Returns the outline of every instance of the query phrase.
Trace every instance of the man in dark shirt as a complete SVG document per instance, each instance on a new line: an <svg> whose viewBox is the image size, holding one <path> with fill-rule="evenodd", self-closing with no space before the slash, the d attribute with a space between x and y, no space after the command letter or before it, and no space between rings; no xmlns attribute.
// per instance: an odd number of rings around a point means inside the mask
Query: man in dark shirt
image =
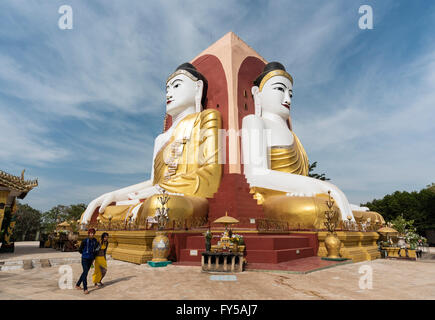
<svg viewBox="0 0 435 320"><path fill-rule="evenodd" d="M89 294L87 287L87 278L89 270L92 264L95 257L95 252L99 250L98 245L98 241L94 237L95 233L95 229L92 228L88 230L88 237L82 241L80 246L79 251L82 255L81 264L82 262L83 271L76 285L76 289L81 289L80 285L83 281L83 286L84 294Z"/></svg>

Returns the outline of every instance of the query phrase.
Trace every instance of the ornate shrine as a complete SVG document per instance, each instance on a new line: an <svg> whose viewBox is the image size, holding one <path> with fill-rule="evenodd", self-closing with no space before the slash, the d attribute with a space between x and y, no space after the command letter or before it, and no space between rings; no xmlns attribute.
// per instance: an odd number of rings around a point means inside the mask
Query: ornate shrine
<svg viewBox="0 0 435 320"><path fill-rule="evenodd" d="M1 247L0 252L14 252L14 245L11 238L16 221L15 213L17 209L16 202L16 198L20 199L24 199L27 194L35 187L39 185L37 180L24 180L24 174L25 170L23 170L20 177L12 175L0 170L0 233L1 231L0 239Z"/></svg>
<svg viewBox="0 0 435 320"><path fill-rule="evenodd" d="M138 263L145 263L152 258L152 241L156 231L148 222L158 207L157 199L162 188L171 193L169 220L167 230L171 245L170 259L179 262L199 262L204 248L203 231L225 212L240 221L233 227L237 232L244 235L248 262L275 263L316 255L326 256L324 241L327 235L323 226L328 190L335 199L341 218L338 222L337 235L342 244L340 251L342 257L360 261L379 258L376 242L379 236L374 230L384 223L381 215L349 204L344 194L334 185L307 177L308 160L302 145L295 133L291 131L290 103L293 79L280 63L269 63L231 31L187 64L180 65L167 81L167 107L164 132L155 139L152 176L150 180L103 195L91 202L81 218L82 227L96 226L98 231L111 230L109 253L113 258ZM271 80L278 79L285 99L276 114L268 105L276 92ZM246 159L255 148L267 150L261 166L246 163ZM252 132L270 128L272 132L272 146L264 139L255 139ZM274 118L286 110L287 116L275 123ZM222 228L212 226L212 232L221 232ZM276 133L280 127L289 134ZM180 94L176 89L181 85L184 91ZM264 169L267 175L257 174ZM193 157L200 154L202 161Z"/></svg>

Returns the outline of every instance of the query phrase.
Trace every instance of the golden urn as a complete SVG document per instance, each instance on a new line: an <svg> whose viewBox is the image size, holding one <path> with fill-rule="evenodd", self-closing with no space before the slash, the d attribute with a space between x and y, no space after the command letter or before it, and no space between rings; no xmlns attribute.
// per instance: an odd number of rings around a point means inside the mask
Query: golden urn
<svg viewBox="0 0 435 320"><path fill-rule="evenodd" d="M167 257L169 256L170 250L170 246L169 239L164 231L157 231L156 234L155 238L153 239L152 246L153 257L152 261L155 262L160 262L167 261Z"/></svg>
<svg viewBox="0 0 435 320"><path fill-rule="evenodd" d="M162 195L158 197L161 207L156 209L156 212L154 217L157 222L158 226L158 231L156 231L156 235L152 243L152 247L153 257L152 262L163 262L168 261L167 258L170 252L170 246L169 239L166 234L163 230L169 220L169 214L168 216L169 208L166 206L170 198L163 188Z"/></svg>
<svg viewBox="0 0 435 320"><path fill-rule="evenodd" d="M326 249L327 249L327 258L333 259L337 259L341 258L340 255L341 241L340 241L335 233L328 233L324 241Z"/></svg>

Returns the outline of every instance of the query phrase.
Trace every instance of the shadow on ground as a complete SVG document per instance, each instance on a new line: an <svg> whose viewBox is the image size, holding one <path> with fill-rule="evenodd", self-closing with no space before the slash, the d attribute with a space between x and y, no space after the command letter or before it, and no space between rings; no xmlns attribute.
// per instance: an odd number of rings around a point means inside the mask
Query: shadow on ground
<svg viewBox="0 0 435 320"><path fill-rule="evenodd" d="M115 279L105 282L104 283L104 287L106 287L122 281L127 281L133 278L136 278L136 276L126 276L128 277L124 277Z"/></svg>

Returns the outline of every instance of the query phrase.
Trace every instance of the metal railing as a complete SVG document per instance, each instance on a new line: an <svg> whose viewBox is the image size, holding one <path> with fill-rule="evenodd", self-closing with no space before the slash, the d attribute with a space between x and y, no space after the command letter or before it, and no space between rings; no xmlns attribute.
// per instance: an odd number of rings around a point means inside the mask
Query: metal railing
<svg viewBox="0 0 435 320"><path fill-rule="evenodd" d="M240 217L239 223L231 225L233 229L238 227L243 228L254 229L263 232L276 232L299 231L309 231L314 232L323 231L327 231L326 228L315 229L304 228L299 224L295 223L291 223L283 219L255 218L255 223L252 223L252 218ZM136 222L126 221L115 221L95 222L88 224L86 229L93 228L99 231L130 231L153 230L157 230L157 225L154 223L150 223L145 220ZM192 218L188 219L170 219L163 230L175 230L179 231L184 230L204 230L213 227L218 227L221 225L214 225L206 218ZM335 231L373 232L382 227L378 224L363 223L352 221L339 221Z"/></svg>

